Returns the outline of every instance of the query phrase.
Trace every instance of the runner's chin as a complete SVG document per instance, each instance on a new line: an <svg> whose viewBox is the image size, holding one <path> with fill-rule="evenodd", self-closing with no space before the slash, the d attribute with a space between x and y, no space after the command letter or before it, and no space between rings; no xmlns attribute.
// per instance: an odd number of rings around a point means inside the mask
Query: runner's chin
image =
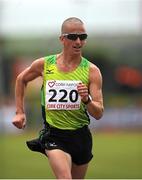
<svg viewBox="0 0 142 180"><path fill-rule="evenodd" d="M81 48L79 48L73 47L74 53L76 54L81 53Z"/></svg>

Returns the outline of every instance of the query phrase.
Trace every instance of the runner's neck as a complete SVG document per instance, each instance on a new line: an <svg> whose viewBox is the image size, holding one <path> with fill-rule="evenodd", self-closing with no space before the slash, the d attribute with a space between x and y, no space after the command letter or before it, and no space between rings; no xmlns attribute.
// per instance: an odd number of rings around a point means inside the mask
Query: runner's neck
<svg viewBox="0 0 142 180"><path fill-rule="evenodd" d="M59 54L57 57L57 59L56 63L57 61L57 66L60 71L66 72L70 72L75 70L79 65L81 61L81 57L80 56L78 57L74 57L68 56L67 58L64 54Z"/></svg>

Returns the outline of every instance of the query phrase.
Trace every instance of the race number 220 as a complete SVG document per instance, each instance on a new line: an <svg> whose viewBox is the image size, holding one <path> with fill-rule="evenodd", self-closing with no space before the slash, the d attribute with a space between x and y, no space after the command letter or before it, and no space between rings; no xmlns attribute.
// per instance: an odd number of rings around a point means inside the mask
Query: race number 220
<svg viewBox="0 0 142 180"><path fill-rule="evenodd" d="M77 90L77 85L80 81L56 80L50 80L52 81L47 81L46 86L46 108L52 110L75 110L80 108L80 97Z"/></svg>

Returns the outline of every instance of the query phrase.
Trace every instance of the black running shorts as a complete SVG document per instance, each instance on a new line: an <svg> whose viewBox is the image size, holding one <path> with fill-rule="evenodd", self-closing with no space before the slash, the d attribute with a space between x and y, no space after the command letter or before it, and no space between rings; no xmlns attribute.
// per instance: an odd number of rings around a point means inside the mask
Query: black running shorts
<svg viewBox="0 0 142 180"><path fill-rule="evenodd" d="M93 157L92 152L92 136L87 126L83 126L85 127L75 130L63 130L55 128L50 127L47 134L46 139L44 137L44 141L42 144L43 147L48 150L59 149L70 154L73 162L74 163L77 165L82 165L88 163L92 158Z"/></svg>

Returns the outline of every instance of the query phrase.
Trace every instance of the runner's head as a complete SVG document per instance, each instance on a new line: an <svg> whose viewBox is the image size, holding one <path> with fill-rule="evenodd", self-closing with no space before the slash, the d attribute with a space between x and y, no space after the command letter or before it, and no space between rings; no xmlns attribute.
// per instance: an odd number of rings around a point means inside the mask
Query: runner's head
<svg viewBox="0 0 142 180"><path fill-rule="evenodd" d="M74 17L71 17L67 19L63 22L61 29L61 34L71 33L70 32L71 26L84 26L84 23L82 22L83 21L78 18Z"/></svg>
<svg viewBox="0 0 142 180"><path fill-rule="evenodd" d="M61 34L60 39L63 45L64 45L64 49L68 50L70 49L71 51L69 52L79 53L81 52L81 48L82 48L86 41L85 41L87 38L87 34L85 29L84 24L79 18L73 17L71 17L67 19L63 22L61 29Z"/></svg>

